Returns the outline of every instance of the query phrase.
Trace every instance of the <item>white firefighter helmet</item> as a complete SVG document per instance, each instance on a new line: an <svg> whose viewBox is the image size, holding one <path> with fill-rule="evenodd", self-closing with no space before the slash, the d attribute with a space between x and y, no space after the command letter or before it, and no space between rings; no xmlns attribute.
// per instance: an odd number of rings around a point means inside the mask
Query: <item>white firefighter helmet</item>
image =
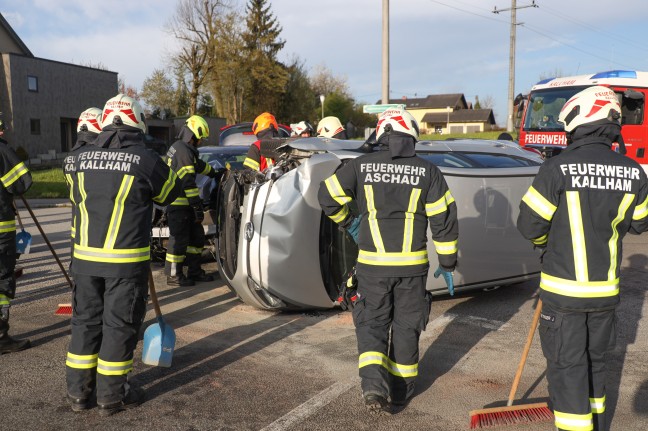
<svg viewBox="0 0 648 431"><path fill-rule="evenodd" d="M337 134L345 130L340 121L337 117L332 116L328 116L323 118L317 125L317 136L332 138Z"/></svg>
<svg viewBox="0 0 648 431"><path fill-rule="evenodd" d="M593 86L581 91L570 98L564 105L559 114L558 121L564 125L564 131L570 133L577 127L586 124L606 119L613 121L621 122L621 108L616 94L612 89L602 86Z"/></svg>
<svg viewBox="0 0 648 431"><path fill-rule="evenodd" d="M80 114L78 121L77 128L77 132L84 131L89 131L97 134L101 132L101 128L100 121L101 120L102 110L96 107L92 107L87 109Z"/></svg>
<svg viewBox="0 0 648 431"><path fill-rule="evenodd" d="M419 136L419 127L416 120L408 111L401 109L388 109L381 114L378 121L376 129L376 141L379 141L382 136L386 133L391 133L395 132L411 136L417 141Z"/></svg>
<svg viewBox="0 0 648 431"><path fill-rule="evenodd" d="M101 124L102 129L111 124L120 125L125 125L138 128L146 134L147 128L145 120L144 112L140 104L134 99L123 94L120 94L108 100L105 105L102 113Z"/></svg>
<svg viewBox="0 0 648 431"><path fill-rule="evenodd" d="M314 131L314 130L311 124L306 121L301 121L301 122L293 124L290 125L291 131L291 136L303 136L301 135L308 132L308 136L312 136Z"/></svg>

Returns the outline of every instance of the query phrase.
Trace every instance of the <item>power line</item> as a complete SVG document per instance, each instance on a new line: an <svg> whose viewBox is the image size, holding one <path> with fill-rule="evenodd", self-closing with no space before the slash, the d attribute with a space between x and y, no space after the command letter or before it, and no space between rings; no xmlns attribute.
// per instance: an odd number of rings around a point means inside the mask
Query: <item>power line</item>
<svg viewBox="0 0 648 431"><path fill-rule="evenodd" d="M566 15L561 11L556 11L551 8L545 6L541 6L540 10L548 14L562 19L566 21L571 22L575 24L599 34L613 38L620 42L631 45L637 48L648 52L648 48L647 47L622 36L609 32L603 31L599 28L585 22L581 21L576 18L570 17Z"/></svg>
<svg viewBox="0 0 648 431"><path fill-rule="evenodd" d="M528 30L538 34L560 44L580 52L613 64L616 64L622 67L632 69L633 67L626 65L620 63L593 53L582 49L570 44L561 41L545 33L538 29L528 25L522 24L520 25Z"/></svg>

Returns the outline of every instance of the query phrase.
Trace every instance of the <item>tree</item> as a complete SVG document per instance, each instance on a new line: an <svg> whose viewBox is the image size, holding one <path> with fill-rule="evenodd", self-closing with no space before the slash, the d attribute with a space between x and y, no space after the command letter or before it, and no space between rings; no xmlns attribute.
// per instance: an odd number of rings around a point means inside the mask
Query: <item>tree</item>
<svg viewBox="0 0 648 431"><path fill-rule="evenodd" d="M319 117L319 100L311 86L303 62L297 56L287 68L288 76L288 80L280 100L281 100L278 110L276 112L276 117L286 124L298 122L304 120L311 122L315 119Z"/></svg>
<svg viewBox="0 0 648 431"><path fill-rule="evenodd" d="M280 38L282 28L272 14L268 0L248 0L246 7L246 28L242 35L247 59L249 78L249 85L246 92L244 111L247 117L252 118L262 111L276 111L279 105L280 97L283 92L288 80L288 74L284 65L277 61L278 52L285 46L285 41Z"/></svg>
<svg viewBox="0 0 648 431"><path fill-rule="evenodd" d="M118 93L123 94L137 100L139 100L139 96L138 92L136 88L130 85L126 84L123 78L119 77L118 80Z"/></svg>
<svg viewBox="0 0 648 431"><path fill-rule="evenodd" d="M159 117L166 118L173 115L173 111L176 104L175 100L176 90L171 79L166 74L164 70L160 69L155 69L150 77L148 77L144 80L140 94L142 99L151 111L157 112Z"/></svg>
<svg viewBox="0 0 648 431"><path fill-rule="evenodd" d="M479 101L480 108L475 107L474 109L489 109L493 109L495 105L495 101L493 96L491 95L487 95L483 97L482 97Z"/></svg>
<svg viewBox="0 0 648 431"><path fill-rule="evenodd" d="M242 30L239 24L242 20L241 15L235 12L231 12L222 17L221 22L216 34L214 62L209 79L209 88L214 98L215 109L218 115L225 117L228 123L234 124L242 121L244 97L250 82L246 69L248 64L244 47L244 42L241 36Z"/></svg>
<svg viewBox="0 0 648 431"><path fill-rule="evenodd" d="M346 95L334 92L326 96L324 104L324 116L334 116L340 119L343 125L351 118L354 107L354 100Z"/></svg>
<svg viewBox="0 0 648 431"><path fill-rule="evenodd" d="M219 17L228 6L225 0L179 0L175 13L171 19L169 26L172 35L180 41L181 45L180 50L173 60L177 69L188 75L190 84L188 89L189 99L189 114L197 113L198 101L204 82L214 66L215 35L220 22Z"/></svg>
<svg viewBox="0 0 648 431"><path fill-rule="evenodd" d="M314 69L310 76L310 82L311 86L317 95L325 95L327 98L329 94L335 93L350 97L350 92L346 81L346 77L338 77L332 74L334 73L324 65L317 65Z"/></svg>

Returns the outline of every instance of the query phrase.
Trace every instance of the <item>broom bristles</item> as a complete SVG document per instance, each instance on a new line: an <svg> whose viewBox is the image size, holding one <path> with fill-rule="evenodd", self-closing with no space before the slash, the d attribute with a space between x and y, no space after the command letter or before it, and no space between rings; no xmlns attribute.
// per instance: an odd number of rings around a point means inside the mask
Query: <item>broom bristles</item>
<svg viewBox="0 0 648 431"><path fill-rule="evenodd" d="M57 315L71 315L72 313L72 304L59 304L57 309L54 314Z"/></svg>
<svg viewBox="0 0 648 431"><path fill-rule="evenodd" d="M553 413L545 403L531 404L533 405L504 407L475 410L470 413L471 418L470 429L484 428L524 423L553 421L554 417Z"/></svg>

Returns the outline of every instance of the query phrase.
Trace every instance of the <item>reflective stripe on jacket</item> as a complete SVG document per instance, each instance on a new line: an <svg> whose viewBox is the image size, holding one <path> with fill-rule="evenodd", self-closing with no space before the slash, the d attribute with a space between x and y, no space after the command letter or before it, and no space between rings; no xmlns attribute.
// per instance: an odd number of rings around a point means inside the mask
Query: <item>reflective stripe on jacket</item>
<svg viewBox="0 0 648 431"><path fill-rule="evenodd" d="M200 159L198 150L189 143L179 140L172 145L167 154L169 166L176 172L182 186L182 191L178 199L171 203L171 205L195 205L200 203L199 191L196 182L196 174L209 175L213 170L209 164Z"/></svg>
<svg viewBox="0 0 648 431"><path fill-rule="evenodd" d="M361 219L359 239L358 271L378 276L413 276L425 274L429 267L427 251L427 230L429 222L439 263L450 270L455 268L457 257L458 224L456 205L443 176L437 167L420 157L405 157L392 159L390 151L378 151L351 160L334 174L323 182L319 191L319 201L325 214L337 223L346 226L353 217L348 205L355 200Z"/></svg>
<svg viewBox="0 0 648 431"><path fill-rule="evenodd" d="M517 229L537 246L546 247L542 262L541 287L543 300L558 308L581 310L593 310L613 307L618 301L622 241L626 232L637 234L648 230L648 180L644 171L635 161L612 151L609 146L599 140L585 138L569 145L560 155L547 160L541 167L532 185L522 199Z"/></svg>

